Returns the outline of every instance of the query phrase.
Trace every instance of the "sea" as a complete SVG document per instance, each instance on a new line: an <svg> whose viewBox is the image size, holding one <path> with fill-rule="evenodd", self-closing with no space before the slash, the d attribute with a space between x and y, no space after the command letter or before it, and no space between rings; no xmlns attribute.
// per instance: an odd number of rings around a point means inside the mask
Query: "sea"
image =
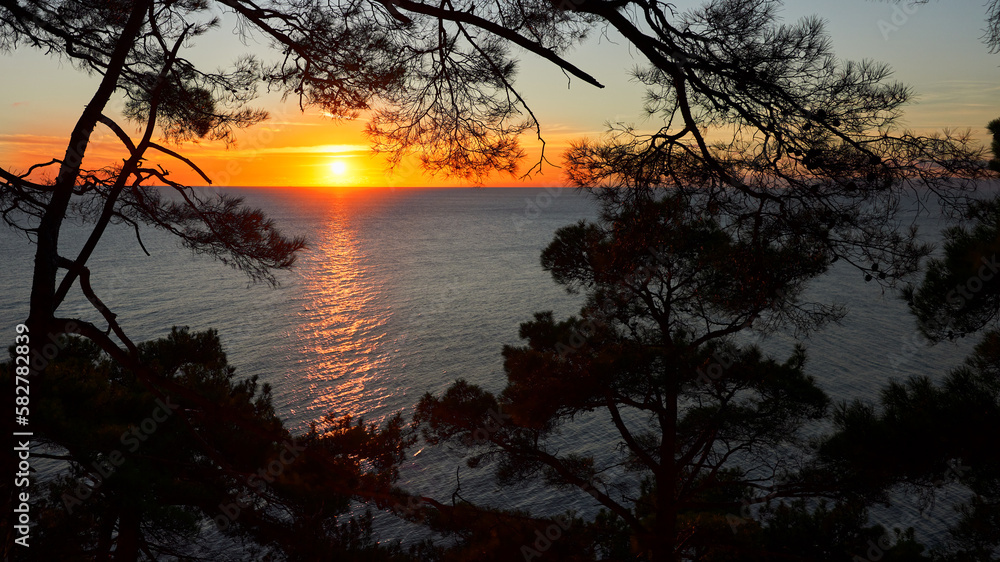
<svg viewBox="0 0 1000 562"><path fill-rule="evenodd" d="M162 337L174 326L218 330L231 363L241 377L255 375L272 386L276 410L292 432L302 432L328 414L349 415L377 422L399 411L408 419L424 393L440 394L458 378L496 392L504 387L501 347L519 343L518 327L536 312L550 310L559 318L578 312L584 297L564 291L540 266L540 253L559 227L597 216L597 204L590 193L566 187L538 188L361 189L223 188L266 212L284 234L305 236L307 244L292 269L277 273L278 285L251 284L241 272L184 248L167 232L147 228L137 232L123 224L109 229L89 263L94 288L135 342ZM930 346L924 342L898 293L884 290L842 261L810 285L805 298L846 306L846 319L800 340L781 334L760 343L782 359L798 341L808 352L807 370L834 401L874 400L887 381L918 375L940 378L963 361L975 344L972 337ZM398 484L417 493L449 501L460 483L464 500L546 516L573 510L591 516L598 507L590 496L527 482L512 488L497 487L488 465L474 470L464 465L460 453L418 443L409 452ZM0 337L13 343L14 326L26 318L34 246L21 232L0 229ZM920 510L917 500L899 496L891 507L873 511L873 519L887 527L914 527L933 542L941 539L953 512L943 507ZM611 456L618 441L606 418L596 414L569 423L558 437L560 452ZM915 223L926 240L937 243L946 221L935 212L902 215L903 224ZM382 513L379 524L385 539L416 540L425 531ZM62 316L78 316L104 325L77 289L62 307ZM61 237L61 254L71 256L83 245L87 225L70 224ZM961 487L947 485L940 493L961 495Z"/></svg>

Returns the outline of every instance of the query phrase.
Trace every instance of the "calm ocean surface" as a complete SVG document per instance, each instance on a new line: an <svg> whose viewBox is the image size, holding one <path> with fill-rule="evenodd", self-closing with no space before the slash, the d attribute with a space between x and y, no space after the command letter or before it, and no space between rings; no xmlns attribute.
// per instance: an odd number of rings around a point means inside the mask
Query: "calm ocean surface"
<svg viewBox="0 0 1000 562"><path fill-rule="evenodd" d="M570 189L436 189L341 191L227 188L268 212L285 234L306 236L309 244L292 271L279 274L280 287L248 286L244 275L180 247L174 239L159 231L144 230L143 240L153 257L146 257L128 228L109 230L90 263L93 286L135 341L165 336L173 325L218 329L237 374L256 375L273 385L276 410L294 431L327 413L360 415L375 421L401 409L407 417L424 392L439 393L458 377L495 391L504 387L501 346L517 342L518 326L537 311L553 310L558 318L577 312L583 296L569 295L540 268L539 255L557 228L597 214L589 195ZM829 327L807 340L808 369L835 401L874 397L889 378L921 374L938 377L961 362L971 349L974 337L924 348L902 302L846 267L838 267L810 287L810 298L847 304L850 313L842 324ZM516 490L497 489L486 472L461 468L463 497L472 501L551 514L573 507L589 513L595 506L586 494L564 494L528 484ZM12 343L15 325L26 317L33 247L21 234L0 230L0 281L0 336ZM402 486L443 499L451 495L460 459L417 445L402 473ZM594 415L564 432L562 450L607 455L616 441L603 417ZM879 516L887 526L906 523L936 534L945 508L920 520L906 505ZM103 324L78 291L64 306L65 311ZM63 255L72 255L82 244L83 229L73 228L63 235ZM940 221L926 216L916 219L928 240L937 240ZM774 337L764 347L785 355L793 342ZM409 531L400 527L392 538L404 538Z"/></svg>

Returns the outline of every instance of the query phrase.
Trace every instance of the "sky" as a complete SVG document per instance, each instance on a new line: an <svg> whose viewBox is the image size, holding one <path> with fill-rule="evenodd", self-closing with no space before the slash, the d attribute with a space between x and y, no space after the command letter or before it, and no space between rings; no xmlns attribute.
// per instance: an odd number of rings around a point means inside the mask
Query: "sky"
<svg viewBox="0 0 1000 562"><path fill-rule="evenodd" d="M981 39L986 9L980 0L933 1L912 5L862 0L801 0L787 2L780 14L787 24L805 16L818 15L826 21L836 56L851 60L872 59L891 64L895 79L911 86L916 95L901 124L924 134L946 128L972 131L976 138L987 140L986 123L1000 114L1000 54L990 54ZM409 160L390 174L382 158L373 157L363 132L365 119L335 122L312 108L301 113L295 100L268 93L255 103L271 112L271 119L239 134L236 147L228 148L213 142L182 146L180 150L199 164L217 186L407 187L469 185L457 180L428 176ZM548 63L522 52L517 84L542 125L548 159L558 165L561 151L573 140L603 135L609 122L634 124L640 129L654 130L658 123L642 115L643 88L632 80L629 71L645 61L624 40L599 31L564 57L606 84L602 90L566 77ZM27 47L0 55L0 74L6 78L0 93L0 166L18 171L63 155L69 132L99 81L51 56ZM188 57L216 67L246 52L266 51L264 45L243 45L224 21L221 29L191 46ZM490 177L486 186L557 186L566 184L560 168L546 165L541 172L526 180L504 176ZM123 152L114 136L98 127L84 166L122 159ZM539 144L531 131L521 139L528 152L524 171L538 159ZM175 179L197 185L203 182L177 162L167 165ZM674 3L682 11L701 2L679 0Z"/></svg>

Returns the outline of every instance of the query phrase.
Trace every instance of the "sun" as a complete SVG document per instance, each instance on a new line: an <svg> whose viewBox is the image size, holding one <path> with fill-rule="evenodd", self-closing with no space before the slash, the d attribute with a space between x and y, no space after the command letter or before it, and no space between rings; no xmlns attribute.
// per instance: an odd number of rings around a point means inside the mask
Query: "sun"
<svg viewBox="0 0 1000 562"><path fill-rule="evenodd" d="M366 179L363 175L365 167L364 163L351 155L331 155L316 163L315 168L317 175L317 184L330 188L350 188L357 187L364 183Z"/></svg>
<svg viewBox="0 0 1000 562"><path fill-rule="evenodd" d="M344 160L340 159L335 159L329 163L328 168L330 174L335 178L341 178L345 176L348 172L348 165Z"/></svg>

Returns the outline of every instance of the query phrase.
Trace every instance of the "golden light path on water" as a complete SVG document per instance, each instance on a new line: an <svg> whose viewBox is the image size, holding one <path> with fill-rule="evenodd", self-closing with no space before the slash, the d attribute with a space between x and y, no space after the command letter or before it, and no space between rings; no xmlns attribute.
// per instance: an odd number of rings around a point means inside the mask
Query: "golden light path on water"
<svg viewBox="0 0 1000 562"><path fill-rule="evenodd" d="M336 196L317 199L316 204L324 205L322 227L312 235L300 269L302 276L300 322L299 376L305 384L302 391L311 397L307 407L315 421L329 412L337 417L349 414L355 416L369 412L384 401L387 390L385 383L389 360L387 327L389 312L383 293L385 281L377 279L372 258L366 254L359 238L358 222L362 220L362 193L338 192Z"/></svg>

